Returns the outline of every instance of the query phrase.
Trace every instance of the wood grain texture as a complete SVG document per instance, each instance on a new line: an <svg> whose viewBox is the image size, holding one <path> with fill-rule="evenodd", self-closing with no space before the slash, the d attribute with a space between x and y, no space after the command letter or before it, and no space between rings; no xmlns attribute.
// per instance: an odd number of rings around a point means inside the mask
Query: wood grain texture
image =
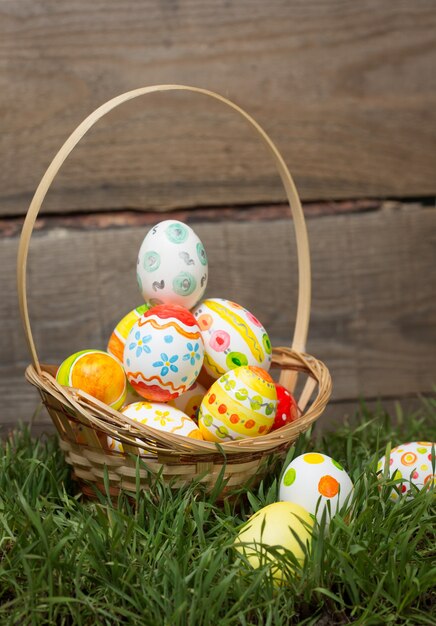
<svg viewBox="0 0 436 626"><path fill-rule="evenodd" d="M436 4L431 0L418 2L379 0L311 2L292 0L219 0L215 2L144 0L109 1L0 0L0 150L3 158L0 173L0 215L23 214L46 167L67 136L95 108L113 96L139 86L158 83L185 83L212 89L239 103L263 126L282 151L304 199L429 195L436 193L436 37ZM283 201L283 191L266 154L244 122L217 104L192 95L164 94L128 104L100 123L71 156L47 200L46 212L132 208L162 210L169 208Z"/></svg>
<svg viewBox="0 0 436 626"><path fill-rule="evenodd" d="M434 296L434 269L436 261L436 212L434 208L399 204L372 212L308 219L313 271L313 299L308 351L327 363L333 378L333 401L385 397L392 398L432 391L436 382L436 302ZM71 353L84 348L104 348L114 326L127 311L140 303L135 277L136 254L149 227L67 228L46 220L46 228L35 232L31 245L28 280L30 318L40 360L58 364ZM205 245L209 259L210 275L207 296L231 298L251 310L267 328L274 345L290 345L296 296L296 260L291 221L282 216L268 219L267 212L253 220L228 219L212 222L196 219L194 210L193 226ZM24 371L29 359L17 310L15 272L18 236L3 236L0 247L0 282L4 296L0 300L0 313L3 329L0 339L0 423L27 418L33 413L37 396L24 379Z"/></svg>

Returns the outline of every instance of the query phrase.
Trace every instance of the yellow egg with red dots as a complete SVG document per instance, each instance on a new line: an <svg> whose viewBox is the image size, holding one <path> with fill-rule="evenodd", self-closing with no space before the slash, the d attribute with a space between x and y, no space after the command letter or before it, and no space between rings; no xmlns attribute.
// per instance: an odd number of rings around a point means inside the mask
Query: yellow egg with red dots
<svg viewBox="0 0 436 626"><path fill-rule="evenodd" d="M227 372L214 382L204 397L200 407L198 424L205 440L217 442L230 441L265 435L271 430L274 420L277 404L277 395L274 382L267 371L255 366L240 366Z"/></svg>
<svg viewBox="0 0 436 626"><path fill-rule="evenodd" d="M88 349L75 353L63 361L57 372L56 379L60 384L82 390L115 409L119 409L122 405L126 396L126 390L127 382L125 373L122 365L116 358L104 351Z"/></svg>
<svg viewBox="0 0 436 626"><path fill-rule="evenodd" d="M327 455L316 452L308 452L297 457L285 468L280 482L279 495L279 500L293 502L300 505L310 513L316 516L317 520L321 521L324 510L327 506L327 520L337 512L351 493L353 488L353 483L344 468L336 461Z"/></svg>
<svg viewBox="0 0 436 626"><path fill-rule="evenodd" d="M417 489L429 488L436 484L435 466L436 462L434 451L436 447L436 442L421 441L417 442L409 442L395 447L391 450L389 458L385 455L378 461L377 471L383 471L387 462L389 467L388 471L390 478L400 481L393 489L390 494L390 499L395 501L403 494L408 498L412 497L415 491L412 487L413 484Z"/></svg>

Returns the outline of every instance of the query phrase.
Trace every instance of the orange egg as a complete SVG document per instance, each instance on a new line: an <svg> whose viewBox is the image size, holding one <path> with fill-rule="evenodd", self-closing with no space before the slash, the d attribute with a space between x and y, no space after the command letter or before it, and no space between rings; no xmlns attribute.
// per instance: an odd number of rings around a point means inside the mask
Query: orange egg
<svg viewBox="0 0 436 626"><path fill-rule="evenodd" d="M121 407L126 395L126 378L123 367L116 358L105 352L98 350L83 350L72 355L63 361L58 370L56 378L60 384L82 390L113 408L117 409Z"/></svg>

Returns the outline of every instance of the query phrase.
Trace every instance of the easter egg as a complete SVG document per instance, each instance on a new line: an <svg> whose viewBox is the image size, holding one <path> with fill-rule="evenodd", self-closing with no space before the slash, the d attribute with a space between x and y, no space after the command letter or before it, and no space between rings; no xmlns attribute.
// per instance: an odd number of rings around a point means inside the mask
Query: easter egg
<svg viewBox="0 0 436 626"><path fill-rule="evenodd" d="M283 564L279 560L278 555L284 554L286 550L291 552L301 565L303 563L307 552L309 552L314 520L305 509L296 503L286 502L276 502L262 508L250 517L240 530L234 544L237 551L245 556L250 566L256 569L267 564L271 564L271 571L275 581L281 582L286 578L286 573L283 569ZM288 568L293 570L293 563Z"/></svg>
<svg viewBox="0 0 436 626"><path fill-rule="evenodd" d="M137 261L137 279L139 287L145 301L154 305L166 303L177 304L189 309L193 307L202 297L206 289L208 276L208 263L206 253L203 245L198 237L190 227L177 220L165 220L157 224L148 232L141 245Z"/></svg>
<svg viewBox="0 0 436 626"><path fill-rule="evenodd" d="M152 403L145 401L141 401L129 405L123 408L121 412L128 417L140 423L156 429L162 431L185 436L189 438L202 440L202 436L196 424L186 415L181 411L165 403ZM124 452L122 443L108 436L108 449ZM146 454L145 450L140 448L141 453Z"/></svg>
<svg viewBox="0 0 436 626"><path fill-rule="evenodd" d="M57 371L56 379L60 384L82 390L115 409L121 408L126 394L126 378L123 367L115 357L103 351L90 349L78 352L65 359Z"/></svg>
<svg viewBox="0 0 436 626"><path fill-rule="evenodd" d="M410 498L413 494L412 484L419 489L428 488L436 483L436 474L433 473L436 460L432 453L433 445L436 449L436 442L418 442L411 442L399 445L391 450L389 458L385 455L378 461L377 471L383 471L386 463L389 463L389 476L394 479L401 479L398 485L391 490L390 497L393 501L399 498L399 494L403 494Z"/></svg>
<svg viewBox="0 0 436 626"><path fill-rule="evenodd" d="M327 455L316 452L310 452L297 457L286 467L281 480L279 490L279 500L292 502L300 505L321 521L323 512L328 502L327 513L327 521L329 517L328 508L332 516L339 510L353 489L353 484L347 473L340 464Z"/></svg>
<svg viewBox="0 0 436 626"><path fill-rule="evenodd" d="M215 381L204 397L200 407L198 424L204 439L216 442L229 441L265 435L269 432L273 424L277 403L276 389L273 380L265 370L254 366L241 366L228 372Z"/></svg>
<svg viewBox="0 0 436 626"><path fill-rule="evenodd" d="M196 380L203 363L203 343L200 330L194 316L186 309L178 305L157 305L145 313L133 326L126 340L123 362L128 380L135 391L148 400L159 402L165 402L174 398L187 391Z"/></svg>
<svg viewBox="0 0 436 626"><path fill-rule="evenodd" d="M278 403L275 417L272 428L271 430L275 430L298 419L299 411L298 406L296 401L292 394L284 387L276 382L275 384Z"/></svg>
<svg viewBox="0 0 436 626"><path fill-rule="evenodd" d="M204 358L204 366L208 374L216 379L229 370L240 366L251 365L260 367L268 371L270 367L272 351L270 340L264 328L254 315L241 306L229 300L216 298L203 300L193 311L202 332L205 353Z"/></svg>
<svg viewBox="0 0 436 626"><path fill-rule="evenodd" d="M150 308L148 305L144 304L132 310L119 321L112 333L109 340L107 348L107 352L113 355L121 362L123 362L123 356L125 344L128 335L133 326L141 316L143 314Z"/></svg>
<svg viewBox="0 0 436 626"><path fill-rule="evenodd" d="M203 386L196 381L188 390L176 398L168 402L169 405L176 407L196 422L198 419L198 414L201 403L207 391Z"/></svg>

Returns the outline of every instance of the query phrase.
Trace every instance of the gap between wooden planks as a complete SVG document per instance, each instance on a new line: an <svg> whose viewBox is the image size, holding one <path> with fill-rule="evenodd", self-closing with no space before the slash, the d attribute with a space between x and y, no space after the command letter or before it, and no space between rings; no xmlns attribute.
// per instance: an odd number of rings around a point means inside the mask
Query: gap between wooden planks
<svg viewBox="0 0 436 626"><path fill-rule="evenodd" d="M434 207L411 203L370 201L351 212L333 212L307 220L311 249L313 280L313 296L308 351L327 363L332 373L334 387L333 402L360 397L400 397L433 391L436 380L436 304L434 296L434 269L436 262L436 211ZM29 264L29 310L38 351L42 360L58 363L69 354L84 347L104 347L114 325L125 312L139 303L133 268L140 242L151 224L164 216L113 213L94 220L94 216L44 218L32 242ZM275 345L290 345L297 285L293 233L286 207L273 206L230 210L208 209L203 214L195 210L195 228L207 249L210 266L210 280L207 295L232 298L250 309L262 320ZM15 273L19 221L8 220L9 230L3 229L0 250L0 282L2 286L0 317L4 331L0 336L0 390L3 399L0 420L4 423L27 418L34 410L37 396L24 379L24 369L29 360L17 311ZM165 215L181 218L187 211ZM208 219L211 210L217 219Z"/></svg>

